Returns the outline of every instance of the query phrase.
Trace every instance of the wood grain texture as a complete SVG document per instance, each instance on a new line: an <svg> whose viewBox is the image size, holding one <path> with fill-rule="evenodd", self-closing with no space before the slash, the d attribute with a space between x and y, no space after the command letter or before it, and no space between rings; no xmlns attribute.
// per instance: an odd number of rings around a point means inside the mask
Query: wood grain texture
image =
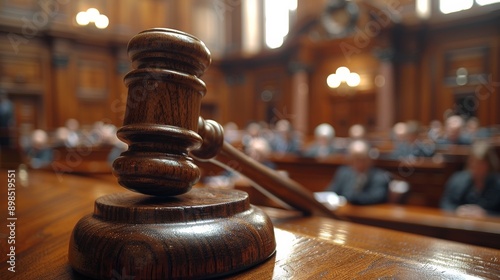
<svg viewBox="0 0 500 280"><path fill-rule="evenodd" d="M122 153L113 163L113 172L122 186L139 194L121 194L105 196L96 200L93 214L83 217L75 226L70 239L68 258L73 269L89 277L97 279L110 279L116 271L132 275L137 279L195 279L205 277L217 277L243 270L264 261L274 253L276 246L272 222L261 210L250 206L247 194L236 190L197 189L190 191L201 175L199 170L188 155L188 151L201 145L202 138L197 134L201 100L206 91L205 85L199 78L210 63L210 54L203 42L188 34L176 30L155 28L141 32L131 39L128 45L128 53L135 69L128 73L124 79L129 90L124 125L117 132L118 137L128 144L128 150Z"/></svg>
<svg viewBox="0 0 500 280"><path fill-rule="evenodd" d="M302 218L292 215L292 217L274 220L277 246L276 254L260 265L227 278L236 279L387 279L499 279L500 271L500 250L491 249L366 226L323 218L313 217ZM7 229L2 226L1 231L0 279L52 279L56 280L77 279L89 279L72 270L68 263L67 248L73 227L82 216L92 212L94 200L103 195L127 191L113 182L112 178L97 178L65 174L61 177L51 172L30 171L27 178L21 179L18 171L17 192L16 273L7 272L7 267L5 249ZM111 279L131 279L134 277L125 271L113 271ZM0 170L0 180L5 183L7 175L6 170ZM6 200L1 199L0 209L7 209ZM1 210L0 218L5 221L5 211Z"/></svg>
<svg viewBox="0 0 500 280"><path fill-rule="evenodd" d="M107 195L96 200L94 214L86 216L79 221L75 227L70 240L69 262L76 271L96 279L106 279L113 278L113 272L118 271L131 275L136 279L194 279L204 277L215 277L246 269L270 257L274 252L276 245L271 221L261 210L249 205L247 193L230 190L221 190L197 188L184 195L169 198L145 196L140 194L126 193Z"/></svg>
<svg viewBox="0 0 500 280"><path fill-rule="evenodd" d="M187 155L188 150L198 147L201 143L201 138L196 134L201 103L201 99L205 93L205 84L199 78L210 63L210 54L203 42L188 34L175 30L158 28L144 31L133 37L128 44L128 54L132 61L134 69L125 76L124 80L128 90L127 105L123 126L117 133L118 137L129 145L129 149L116 159L113 165L114 174L118 177L118 181L122 186L140 193L162 196L179 195L187 192L199 178L200 172Z"/></svg>
<svg viewBox="0 0 500 280"><path fill-rule="evenodd" d="M460 217L453 213L434 208L414 206L401 206L385 204L366 206L366 207L347 204L335 211L338 216L342 218L353 222L380 227L429 236L471 244L493 248L500 249L500 218L491 216L480 218L474 218Z"/></svg>

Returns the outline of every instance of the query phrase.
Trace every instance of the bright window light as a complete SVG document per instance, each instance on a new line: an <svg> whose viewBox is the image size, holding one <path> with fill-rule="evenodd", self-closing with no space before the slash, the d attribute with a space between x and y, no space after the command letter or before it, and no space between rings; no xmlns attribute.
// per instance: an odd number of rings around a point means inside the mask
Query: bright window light
<svg viewBox="0 0 500 280"><path fill-rule="evenodd" d="M500 3L500 0L476 0L477 4L478 4L482 6L496 3Z"/></svg>
<svg viewBox="0 0 500 280"><path fill-rule="evenodd" d="M431 9L430 8L430 0L417 0L416 3L416 11L418 16L423 19L428 19L430 16Z"/></svg>
<svg viewBox="0 0 500 280"><path fill-rule="evenodd" d="M283 43L285 38L289 31L289 17L290 11L293 11L297 9L297 0L287 0L289 5L283 5L283 1L269 0L264 0L265 20L265 42L268 47L274 49L280 47Z"/></svg>
<svg viewBox="0 0 500 280"><path fill-rule="evenodd" d="M473 6L474 0L440 0L440 6L439 4L440 11L444 14L448 14L465 10L469 9Z"/></svg>

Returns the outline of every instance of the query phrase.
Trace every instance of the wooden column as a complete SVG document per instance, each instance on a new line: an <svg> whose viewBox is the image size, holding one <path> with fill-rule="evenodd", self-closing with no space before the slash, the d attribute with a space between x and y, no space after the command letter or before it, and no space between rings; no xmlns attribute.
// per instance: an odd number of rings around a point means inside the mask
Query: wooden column
<svg viewBox="0 0 500 280"><path fill-rule="evenodd" d="M296 130L302 132L300 133L306 134L308 130L308 119L309 111L308 113L309 103L309 78L307 72L304 67L293 74L292 81L292 102L293 110L292 112L293 116L290 120Z"/></svg>
<svg viewBox="0 0 500 280"><path fill-rule="evenodd" d="M394 66L392 61L389 56L380 56L379 74L376 78L378 84L376 92L376 124L377 130L382 131L389 131L394 123L395 121L395 98L394 93L395 89L394 72Z"/></svg>
<svg viewBox="0 0 500 280"><path fill-rule="evenodd" d="M72 73L70 65L72 44L68 41L63 39L57 39L53 41L52 51L53 89L52 100L47 101L53 103L53 111L48 113L50 114L52 119L49 123L53 124L55 127L64 125L65 120L71 117L74 117L74 109L76 105L72 96L76 93L67 91L70 89L75 89L74 82L75 84L75 79Z"/></svg>

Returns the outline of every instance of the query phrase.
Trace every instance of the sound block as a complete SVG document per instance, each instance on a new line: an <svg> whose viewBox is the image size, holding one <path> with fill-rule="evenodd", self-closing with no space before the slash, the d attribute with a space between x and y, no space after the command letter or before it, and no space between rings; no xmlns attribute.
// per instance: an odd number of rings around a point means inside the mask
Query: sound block
<svg viewBox="0 0 500 280"><path fill-rule="evenodd" d="M76 225L71 236L69 248L69 261L74 270L89 277L97 279L109 279L119 277L133 277L133 279L162 279L207 278L218 277L244 270L262 262L274 254L276 245L273 226L269 218L259 209L249 204L248 194L235 190L196 188L185 194L173 197L155 197L134 193L122 193L109 195L98 198L95 202L94 213L83 217Z"/></svg>

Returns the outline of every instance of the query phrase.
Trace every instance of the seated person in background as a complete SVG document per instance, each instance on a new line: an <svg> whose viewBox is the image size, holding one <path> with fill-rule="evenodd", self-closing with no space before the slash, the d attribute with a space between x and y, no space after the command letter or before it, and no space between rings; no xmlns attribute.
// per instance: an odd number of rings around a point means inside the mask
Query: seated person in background
<svg viewBox="0 0 500 280"><path fill-rule="evenodd" d="M349 203L363 205L382 203L386 202L388 197L388 188L390 177L386 171L373 167L373 162L369 155L370 149L369 145L365 141L359 140L355 140L348 146L348 154L350 162L349 166L344 166L339 168L330 184L325 191L332 191L336 193L340 196L344 196Z"/></svg>
<svg viewBox="0 0 500 280"><path fill-rule="evenodd" d="M343 154L347 153L347 148L351 142L358 140L362 140L366 139L366 130L364 126L360 124L354 124L349 128L348 133L348 138L343 138L345 139L340 138L336 139L335 146L335 151Z"/></svg>
<svg viewBox="0 0 500 280"><path fill-rule="evenodd" d="M490 136L488 130L484 128L481 128L480 125L479 120L475 117L470 117L466 122L463 130L462 137L463 141L466 142L471 143L475 141L475 140L488 138Z"/></svg>
<svg viewBox="0 0 500 280"><path fill-rule="evenodd" d="M257 138L261 138L265 139L263 135L262 130L261 124L260 124L256 122L250 122L247 126L245 131L244 132L241 140L242 142L243 147L246 148L253 139Z"/></svg>
<svg viewBox="0 0 500 280"><path fill-rule="evenodd" d="M366 130L364 126L360 124L354 124L349 128L348 133L349 137L352 141L357 140L361 140L366 138Z"/></svg>
<svg viewBox="0 0 500 280"><path fill-rule="evenodd" d="M432 143L427 143L419 139L420 131L420 124L416 121L408 121L405 125L404 136L403 134L401 140L395 143L395 148L392 154L393 158L424 157L432 157L435 152L435 145Z"/></svg>
<svg viewBox="0 0 500 280"><path fill-rule="evenodd" d="M66 143L67 147L76 147L80 144L81 138L80 140L81 136L79 130L80 126L79 122L75 119L68 119L66 122L66 127L68 130L68 134L66 139Z"/></svg>
<svg viewBox="0 0 500 280"><path fill-rule="evenodd" d="M240 142L241 140L239 129L237 124L233 122L228 122L223 126L224 134L224 140L229 143L232 144L234 144Z"/></svg>
<svg viewBox="0 0 500 280"><path fill-rule="evenodd" d="M335 131L333 127L326 123L318 125L315 129L314 135L315 139L313 144L307 148L308 149L304 152L304 156L309 157L314 157L319 158L326 157L335 153L336 152L335 148L333 144L333 140L335 136Z"/></svg>
<svg viewBox="0 0 500 280"><path fill-rule="evenodd" d="M253 138L245 149L245 153L251 158L264 165L272 169L276 168L275 167L274 163L269 160L269 157L271 152L271 148L269 144L268 145L268 141L263 138Z"/></svg>
<svg viewBox="0 0 500 280"><path fill-rule="evenodd" d="M443 133L442 124L439 120L432 120L429 125L429 129L427 134L429 139L430 139L435 142L436 142L441 138Z"/></svg>
<svg viewBox="0 0 500 280"><path fill-rule="evenodd" d="M473 144L469 158L468 167L466 170L453 174L446 184L445 190L440 205L442 209L453 211L462 216L479 217L489 214L500 215L500 179L497 173L499 163L498 158L493 148L486 142L480 141Z"/></svg>
<svg viewBox="0 0 500 280"><path fill-rule="evenodd" d="M273 152L284 154L299 154L301 147L301 137L297 132L293 130L291 123L287 120L282 119L277 122L275 126L275 132L271 142L271 147Z"/></svg>
<svg viewBox="0 0 500 280"><path fill-rule="evenodd" d="M455 145L470 145L471 143L469 139L464 138L462 134L462 130L464 125L464 121L462 117L457 115L452 115L446 119L445 126L445 132L442 138L437 139L437 143L442 146Z"/></svg>
<svg viewBox="0 0 500 280"><path fill-rule="evenodd" d="M35 169L42 168L49 165L53 159L53 153L52 149L48 146L48 136L46 132L42 130L38 129L32 132L30 145L27 150L26 153L30 166Z"/></svg>

